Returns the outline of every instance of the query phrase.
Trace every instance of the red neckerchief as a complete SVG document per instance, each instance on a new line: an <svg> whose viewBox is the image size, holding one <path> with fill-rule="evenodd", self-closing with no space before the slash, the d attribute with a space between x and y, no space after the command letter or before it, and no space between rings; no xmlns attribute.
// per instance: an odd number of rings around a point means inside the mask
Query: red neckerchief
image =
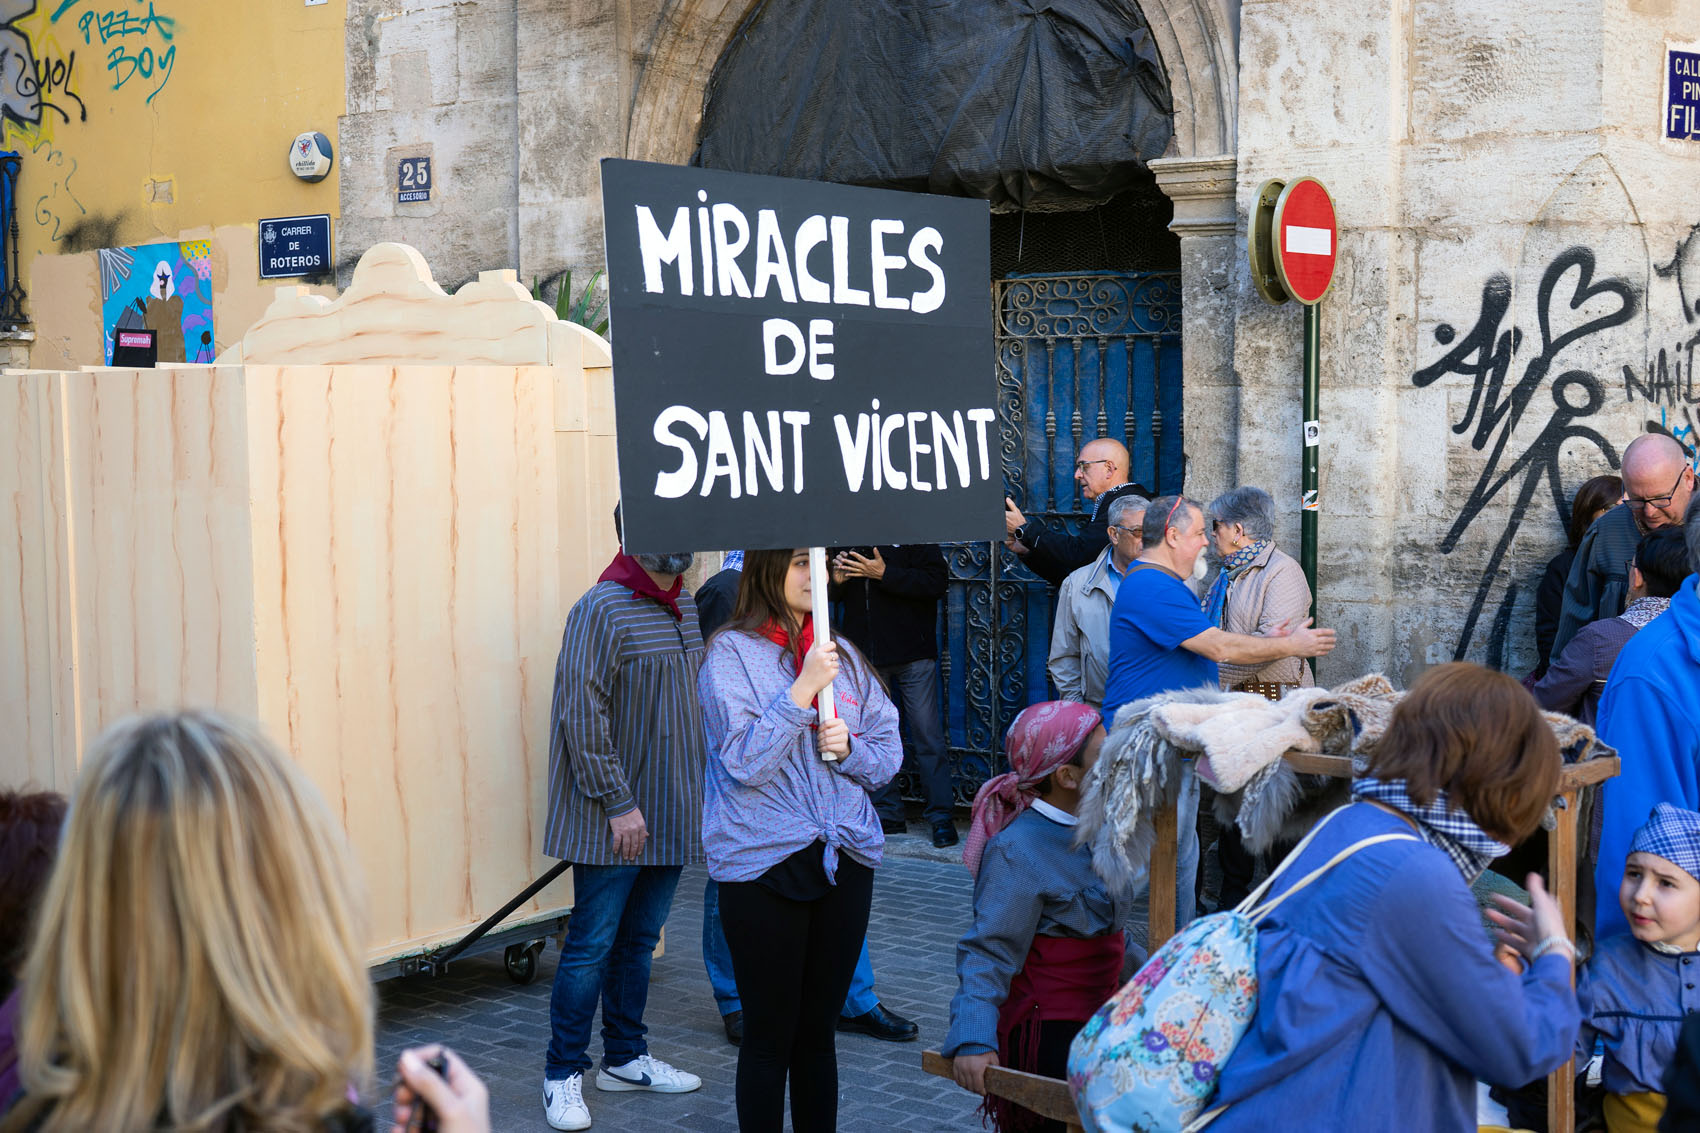
<svg viewBox="0 0 1700 1133"><path fill-rule="evenodd" d="M814 633L811 614L804 616L801 629L794 641L788 632L775 621L771 619L760 626L757 632L775 643L792 656L796 674L801 674L805 656L814 643ZM817 696L810 704L818 713L819 701ZM809 726L818 730L818 723Z"/></svg>
<svg viewBox="0 0 1700 1133"><path fill-rule="evenodd" d="M814 643L814 633L811 615L804 615L801 629L794 643L787 630L771 619L761 625L757 632L778 645L792 655L796 673L801 674L805 656Z"/></svg>
<svg viewBox="0 0 1700 1133"><path fill-rule="evenodd" d="M682 588L682 576L676 577L671 587L665 591L660 589L645 569L634 558L620 551L601 575L597 581L613 581L626 587L638 596L651 599L663 607L678 621L682 621L682 613L677 600Z"/></svg>

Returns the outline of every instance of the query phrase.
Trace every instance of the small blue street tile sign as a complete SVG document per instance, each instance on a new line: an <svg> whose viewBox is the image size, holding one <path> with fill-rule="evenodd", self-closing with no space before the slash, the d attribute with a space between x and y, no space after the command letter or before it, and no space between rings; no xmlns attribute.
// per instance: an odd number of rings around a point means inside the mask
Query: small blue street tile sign
<svg viewBox="0 0 1700 1133"><path fill-rule="evenodd" d="M430 200L432 183L432 158L428 156L413 156L400 159L398 166L397 201L401 203L411 203L424 202Z"/></svg>
<svg viewBox="0 0 1700 1133"><path fill-rule="evenodd" d="M1677 50L1670 47L1667 51L1667 94L1663 135L1667 138L1685 140L1700 140L1700 52Z"/></svg>

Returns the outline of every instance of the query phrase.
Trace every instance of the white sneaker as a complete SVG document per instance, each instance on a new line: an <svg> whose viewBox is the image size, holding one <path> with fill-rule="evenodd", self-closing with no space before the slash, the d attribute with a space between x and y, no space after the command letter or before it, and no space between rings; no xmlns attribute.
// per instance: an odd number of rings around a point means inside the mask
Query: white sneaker
<svg viewBox="0 0 1700 1133"><path fill-rule="evenodd" d="M595 1081L597 1088L604 1091L646 1091L666 1093L683 1093L697 1090L702 1085L700 1077L675 1068L646 1054L621 1066L599 1069Z"/></svg>
<svg viewBox="0 0 1700 1133"><path fill-rule="evenodd" d="M563 1079L544 1081L543 1092L547 1122L554 1129L568 1131L589 1129L593 1120L582 1096L582 1073L575 1073Z"/></svg>

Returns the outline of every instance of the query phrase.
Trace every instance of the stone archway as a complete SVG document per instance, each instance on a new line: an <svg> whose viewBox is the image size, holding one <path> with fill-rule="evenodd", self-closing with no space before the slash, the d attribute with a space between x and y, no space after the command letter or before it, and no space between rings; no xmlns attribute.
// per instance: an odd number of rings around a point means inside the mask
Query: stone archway
<svg viewBox="0 0 1700 1133"><path fill-rule="evenodd" d="M1219 422L1239 420L1239 391L1234 375L1234 288L1228 285L1236 268L1236 172L1240 0L1136 0L1156 39L1170 86L1175 115L1172 153L1149 164L1160 186L1175 204L1171 229L1182 239L1183 381L1187 394L1185 450L1192 456L1190 481L1222 486L1233 482L1237 461L1233 443L1222 444ZM688 162L695 150L705 91L718 60L741 22L760 0L667 0L652 37L650 56L637 85L626 135L626 157L679 164Z"/></svg>
<svg viewBox="0 0 1700 1133"><path fill-rule="evenodd" d="M655 32L650 60L646 63L635 97L627 137L627 158L684 165L695 151L705 92L715 66L737 27L760 0L668 0Z"/></svg>
<svg viewBox="0 0 1700 1133"><path fill-rule="evenodd" d="M627 134L626 157L682 164L694 153L704 93L714 68L736 28L759 0L668 0L654 33L650 58L639 81ZM1139 7L1149 23L1163 59L1175 107L1175 158L1192 160L1233 156L1237 115L1237 48L1239 0L1139 0Z"/></svg>

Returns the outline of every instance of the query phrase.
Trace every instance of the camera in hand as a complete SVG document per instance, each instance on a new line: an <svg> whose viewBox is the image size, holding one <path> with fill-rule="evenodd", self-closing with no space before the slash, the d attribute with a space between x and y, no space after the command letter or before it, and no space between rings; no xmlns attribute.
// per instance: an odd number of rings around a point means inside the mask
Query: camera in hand
<svg viewBox="0 0 1700 1133"><path fill-rule="evenodd" d="M439 1133L440 1125L438 1117L434 1110L424 1098L420 1097L417 1101L419 1108L419 1119L418 1128L421 1133ZM427 1060L425 1065L446 1082L448 1067L445 1054L441 1051Z"/></svg>

